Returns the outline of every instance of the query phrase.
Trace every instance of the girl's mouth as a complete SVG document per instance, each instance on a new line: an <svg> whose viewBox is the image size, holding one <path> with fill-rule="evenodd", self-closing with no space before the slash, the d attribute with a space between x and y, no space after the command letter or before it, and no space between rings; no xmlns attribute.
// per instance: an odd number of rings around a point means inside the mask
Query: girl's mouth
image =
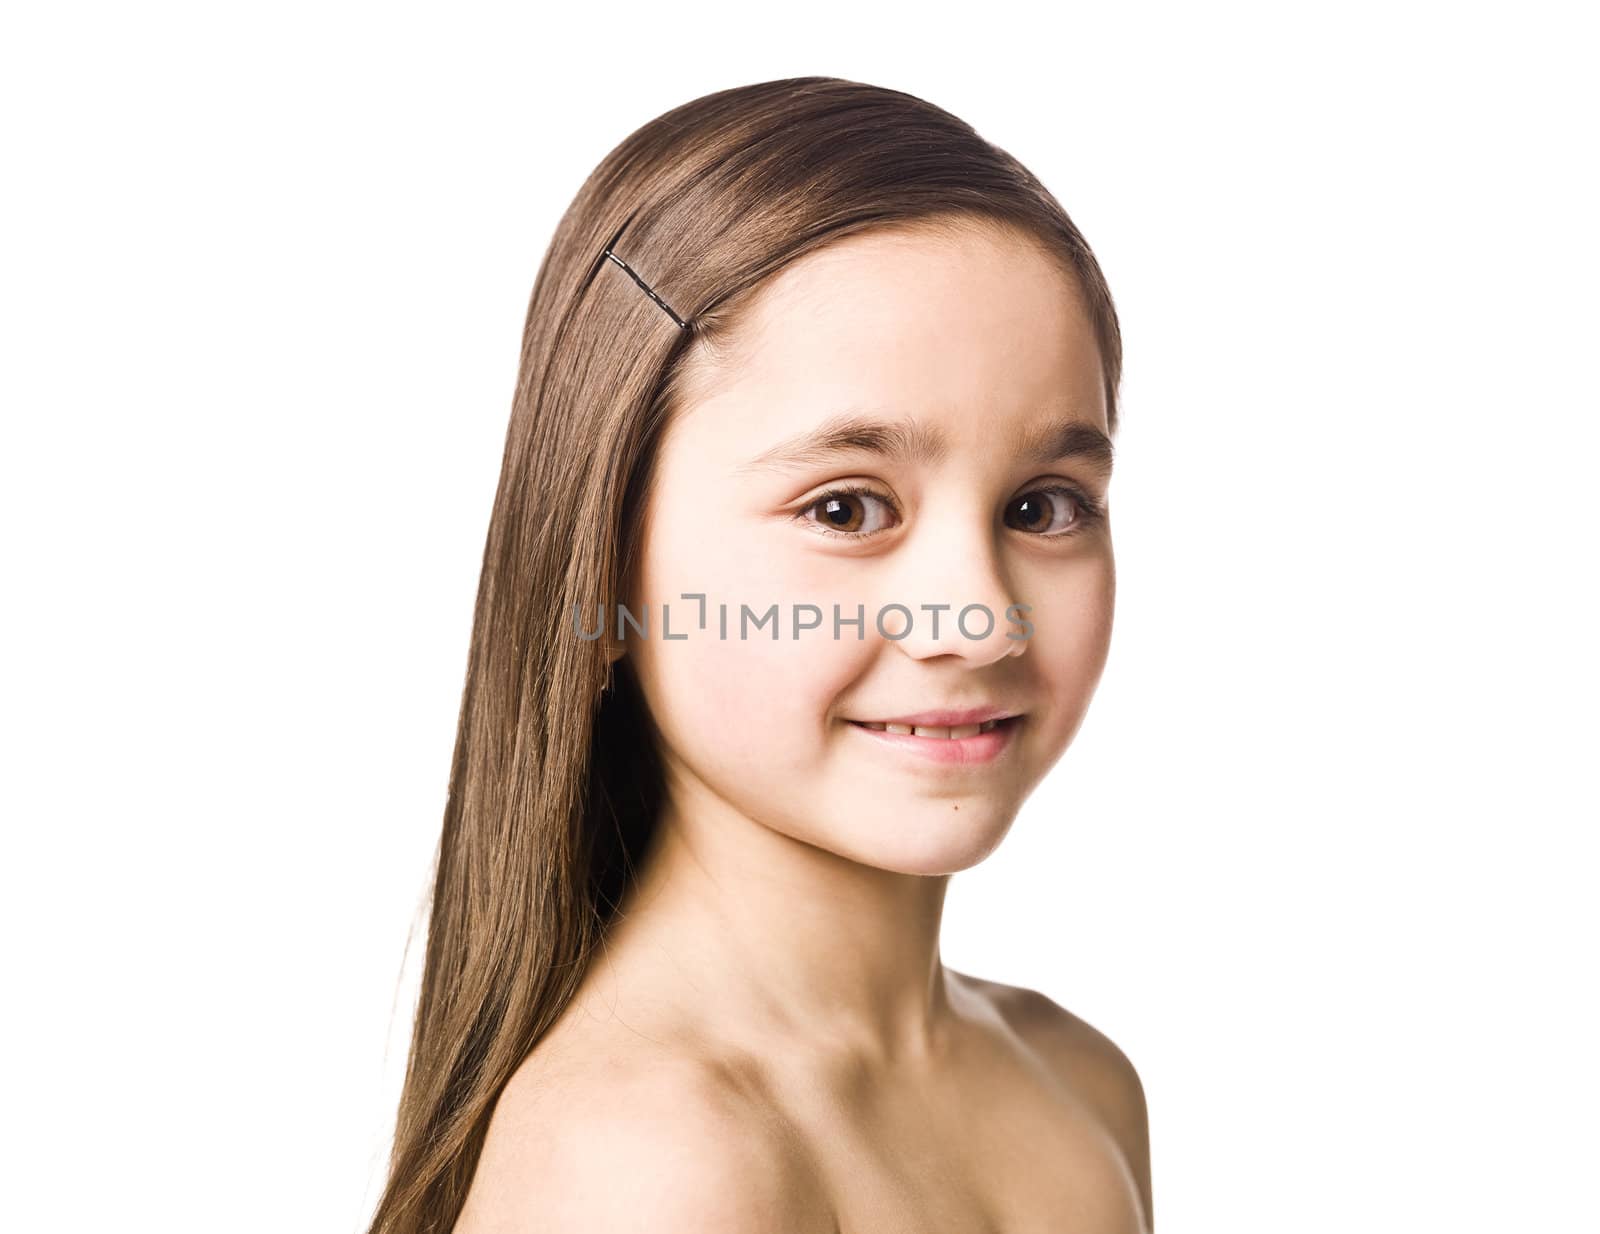
<svg viewBox="0 0 1600 1234"><path fill-rule="evenodd" d="M876 731L885 731L903 735L910 735L938 739L962 739L991 731L996 725L1005 721L993 720L975 724L955 727L919 726L853 720L849 722Z"/></svg>
<svg viewBox="0 0 1600 1234"><path fill-rule="evenodd" d="M850 720L849 725L862 733L877 746L894 748L938 762L959 765L989 764L1012 745L1012 740L1024 717L1019 715L996 720L956 727L921 726Z"/></svg>

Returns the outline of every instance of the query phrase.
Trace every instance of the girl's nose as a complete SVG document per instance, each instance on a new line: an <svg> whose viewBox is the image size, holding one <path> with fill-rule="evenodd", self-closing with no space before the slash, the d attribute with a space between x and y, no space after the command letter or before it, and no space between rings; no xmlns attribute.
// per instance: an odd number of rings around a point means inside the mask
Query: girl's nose
<svg viewBox="0 0 1600 1234"><path fill-rule="evenodd" d="M1023 601L1013 594L999 537L992 533L970 530L964 534L947 533L940 544L930 535L924 543L906 546L907 568L896 572L897 594L887 596L879 607L897 604L910 613L892 608L883 618L882 627L892 635L905 634L895 640L904 652L917 659L955 653L977 665L1024 653L1032 627L1023 623L1030 613L1026 608L1008 614L1008 608Z"/></svg>

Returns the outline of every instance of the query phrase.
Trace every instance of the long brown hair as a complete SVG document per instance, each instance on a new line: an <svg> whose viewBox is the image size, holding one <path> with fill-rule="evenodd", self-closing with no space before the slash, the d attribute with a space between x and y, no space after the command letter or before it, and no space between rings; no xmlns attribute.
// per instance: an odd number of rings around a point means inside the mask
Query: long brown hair
<svg viewBox="0 0 1600 1234"><path fill-rule="evenodd" d="M873 227L941 227L964 220L1008 225L1035 240L1073 276L1100 347L1110 428L1115 433L1122 349L1115 309L1095 257L1059 203L1019 162L946 111L906 93L840 79L805 76L721 90L675 108L630 134L589 176L560 222L534 282L498 487L488 530L431 900L424 966L388 1173L368 1234L446 1234L462 1209L498 1094L576 992L609 918L652 835L663 788L648 716L624 656L613 675L603 642L573 636L573 611L614 613L631 566L656 443L683 396L684 357L726 341L747 298L775 272L826 243Z"/></svg>

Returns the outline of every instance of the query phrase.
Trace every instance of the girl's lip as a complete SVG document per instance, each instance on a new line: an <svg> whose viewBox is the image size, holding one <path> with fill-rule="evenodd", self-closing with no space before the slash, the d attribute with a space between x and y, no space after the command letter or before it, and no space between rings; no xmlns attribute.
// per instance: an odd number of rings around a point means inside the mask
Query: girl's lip
<svg viewBox="0 0 1600 1234"><path fill-rule="evenodd" d="M872 723L891 723L909 726L938 727L956 727L1002 719L1009 719L1022 713L999 706L979 706L966 708L931 710L905 716L891 717L874 716L866 718Z"/></svg>
<svg viewBox="0 0 1600 1234"><path fill-rule="evenodd" d="M998 721L989 731L965 738L942 738L893 733L867 728L859 721L847 721L850 727L866 737L938 763L950 765L979 765L989 763L999 757L1012 743L1014 735L1022 720L1022 716L1012 716Z"/></svg>

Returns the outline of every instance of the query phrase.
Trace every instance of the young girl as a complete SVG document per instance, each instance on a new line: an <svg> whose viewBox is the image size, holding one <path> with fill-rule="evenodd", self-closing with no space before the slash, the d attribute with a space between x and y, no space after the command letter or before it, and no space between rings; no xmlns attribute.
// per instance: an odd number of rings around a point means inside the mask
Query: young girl
<svg viewBox="0 0 1600 1234"><path fill-rule="evenodd" d="M1107 503L1121 361L1117 314L1095 259L1058 202L1019 163L949 114L908 94L815 76L725 90L677 108L630 135L593 173L562 220L534 285L500 482L488 535L433 896L423 980L390 1169L370 1234L992 1231L1149 1231L1152 1219L1146 1108L1137 1074L1112 1041L1041 994L952 971L940 962L940 918L949 876L990 854L1081 724L1108 653L1115 582Z"/></svg>

